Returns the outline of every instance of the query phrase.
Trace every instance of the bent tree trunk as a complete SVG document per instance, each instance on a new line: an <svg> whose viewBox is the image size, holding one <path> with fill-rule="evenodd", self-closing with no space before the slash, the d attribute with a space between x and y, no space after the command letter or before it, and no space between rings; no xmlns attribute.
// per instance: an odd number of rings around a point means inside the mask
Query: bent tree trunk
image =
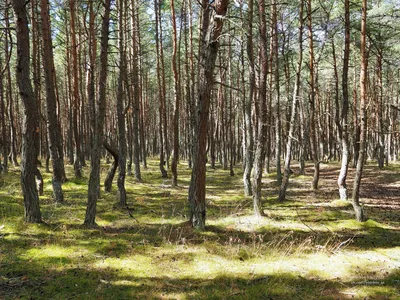
<svg viewBox="0 0 400 300"><path fill-rule="evenodd" d="M202 230L205 228L206 208L205 195L206 173L206 152L209 111L210 101L214 78L213 74L219 46L218 40L222 31L223 23L223 18L227 11L229 0L216 0L214 8L208 5L208 0L202 0L203 12L203 16L199 70L199 80L197 105L196 110L195 133L194 137L193 166L189 190L190 222L194 228Z"/></svg>
<svg viewBox="0 0 400 300"><path fill-rule="evenodd" d="M15 18L17 41L17 55L16 77L20 96L23 104L24 114L23 118L22 139L21 179L22 188L24 200L24 211L25 221L33 223L42 223L39 202L39 198L35 180L37 157L38 150L35 145L35 141L38 139L39 127L39 117L37 103L33 91L30 79L30 55L29 34L26 4L26 0L13 0L12 3Z"/></svg>
<svg viewBox="0 0 400 300"><path fill-rule="evenodd" d="M112 183L118 166L119 159L118 154L116 150L111 147L113 146L109 145L105 140L103 143L103 144L107 151L113 156L114 160L111 166L108 171L106 178L104 182L104 190L107 192L111 192L112 187Z"/></svg>

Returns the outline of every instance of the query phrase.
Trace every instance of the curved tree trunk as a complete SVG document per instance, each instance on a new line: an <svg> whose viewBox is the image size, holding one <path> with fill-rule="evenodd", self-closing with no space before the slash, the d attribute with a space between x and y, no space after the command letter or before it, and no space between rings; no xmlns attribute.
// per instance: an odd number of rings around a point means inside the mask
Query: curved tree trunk
<svg viewBox="0 0 400 300"><path fill-rule="evenodd" d="M112 187L112 183L118 166L119 159L117 151L110 145L105 141L104 140L103 145L109 153L113 156L114 160L110 168L109 169L104 182L104 190L107 192L111 192Z"/></svg>

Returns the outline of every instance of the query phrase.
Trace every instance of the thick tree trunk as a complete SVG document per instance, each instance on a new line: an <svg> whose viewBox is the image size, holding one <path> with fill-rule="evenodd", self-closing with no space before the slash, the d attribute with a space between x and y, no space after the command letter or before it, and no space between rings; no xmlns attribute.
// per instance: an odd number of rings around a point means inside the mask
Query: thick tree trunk
<svg viewBox="0 0 400 300"><path fill-rule="evenodd" d="M360 84L360 125L361 129L360 138L360 149L359 154L354 181L353 187L352 204L355 211L356 220L361 222L365 220L365 216L362 208L359 202L361 181L366 151L366 143L367 121L366 107L367 97L367 77L368 59L366 51L366 33L367 11L367 0L362 0L362 11L361 34L361 61Z"/></svg>
<svg viewBox="0 0 400 300"><path fill-rule="evenodd" d="M63 202L64 198L62 188L62 184L65 180L64 160L60 153L62 153L62 145L60 141L61 134L57 117L57 108L55 88L55 72L53 60L53 48L52 44L48 3L48 0L41 0L42 37L43 39L43 63L46 87L47 122L47 129L49 145L49 152L52 160L53 174L52 181L54 198L56 202Z"/></svg>
<svg viewBox="0 0 400 300"><path fill-rule="evenodd" d="M39 128L39 117L37 104L34 95L30 79L30 54L28 21L27 17L26 4L26 0L12 0L16 27L17 43L17 55L16 77L20 95L23 105L24 112L23 125L21 171L21 182L24 200L24 214L26 222L38 223L42 222L39 204L39 198L36 185L35 178L38 149L36 147L35 142L38 138Z"/></svg>
<svg viewBox="0 0 400 300"><path fill-rule="evenodd" d="M190 220L193 227L202 230L205 228L206 210L205 191L206 177L206 154L209 112L211 93L214 81L214 75L213 73L218 52L219 44L218 40L222 31L223 19L227 11L229 0L216 0L214 7L209 6L207 0L202 0L203 10L203 15L199 70L199 76L198 97L196 111L196 118L194 142L193 165L189 190Z"/></svg>
<svg viewBox="0 0 400 300"><path fill-rule="evenodd" d="M107 69L108 61L108 50L109 30L110 12L111 0L105 0L101 34L100 72L99 77L99 86L97 107L97 111L95 111L94 98L92 102L93 106L90 117L91 121L92 135L91 170L88 189L88 200L84 224L88 227L96 226L95 220L97 200L99 195L100 181L100 157L103 138L104 123L106 106Z"/></svg>

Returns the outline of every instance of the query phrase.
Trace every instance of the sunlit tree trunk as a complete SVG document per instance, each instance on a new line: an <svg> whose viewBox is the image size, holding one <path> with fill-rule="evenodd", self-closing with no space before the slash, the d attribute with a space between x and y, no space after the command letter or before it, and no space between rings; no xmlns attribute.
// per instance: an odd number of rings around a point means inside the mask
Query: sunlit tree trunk
<svg viewBox="0 0 400 300"><path fill-rule="evenodd" d="M312 183L312 189L317 191L318 187L320 165L318 152L317 138L317 123L315 118L316 110L317 110L315 101L316 95L315 75L314 60L314 46L313 39L312 16L312 0L308 0L308 11L307 9L308 17L308 26L309 48L309 58L310 80L310 92L309 96L310 108L310 124L311 146L312 157L314 164L314 173Z"/></svg>
<svg viewBox="0 0 400 300"><path fill-rule="evenodd" d="M346 179L347 179L348 166L350 157L349 156L348 126L348 110L349 104L348 81L349 56L350 54L350 15L349 0L345 0L345 36L343 58L342 88L342 108L340 118L340 124L338 121L337 124L339 131L339 136L341 140L342 148L342 154L341 167L337 183L338 183L339 195L341 200L347 200L348 198ZM339 110L338 104L337 106L337 110Z"/></svg>
<svg viewBox="0 0 400 300"><path fill-rule="evenodd" d="M92 227L96 225L95 221L97 200L99 196L100 178L100 160L103 137L104 124L106 105L107 70L108 60L108 48L109 32L110 12L111 0L105 0L104 5L104 12L101 30L101 43L99 85L97 104L95 110L95 104L91 110L91 116L92 140L91 163L91 170L88 188L88 200L84 224L88 227Z"/></svg>
<svg viewBox="0 0 400 300"><path fill-rule="evenodd" d="M266 85L268 68L267 51L267 29L265 13L265 0L259 0L260 36L260 59L259 92L258 103L255 104L259 106L258 123L259 128L258 130L257 143L254 161L254 166L252 184L252 192L254 213L256 216L260 216L264 215L262 208L261 187L262 189L262 175L266 151L265 146L266 146L268 126L267 127L268 117L267 98Z"/></svg>
<svg viewBox="0 0 400 300"><path fill-rule="evenodd" d="M160 161L159 165L162 177L165 178L167 177L167 172L165 169L166 160L165 159L166 147L164 146L168 143L165 140L166 135L164 134L167 129L164 125L165 105L165 98L164 100L165 92L164 81L162 69L162 55L161 57L162 46L160 42L160 24L161 22L160 17L160 13L159 2L156 0L154 2L155 16L156 20L155 29L156 51L157 59L157 80L158 84L159 106L159 132L160 154Z"/></svg>
<svg viewBox="0 0 400 300"><path fill-rule="evenodd" d="M139 73L140 71L138 65L139 58L138 51L138 47L140 47L140 41L139 36L140 34L138 18L138 14L136 6L136 0L132 2L132 7L131 28L133 29L132 52L133 56L132 67L133 99L132 108L133 112L132 116L133 118L132 122L133 140L133 152L134 174L135 178L138 182L142 181L140 166L140 158L141 146L142 148L142 155L143 165L146 166L146 157L144 137L143 126L138 126L141 118L143 121L144 116L140 118L141 89L141 85ZM129 94L130 91L128 81L126 85ZM141 142L139 146L139 138Z"/></svg>
<svg viewBox="0 0 400 300"><path fill-rule="evenodd" d="M77 49L78 45L76 40L76 36L75 13L76 0L69 0L70 18L71 40L72 63L73 75L73 116L73 128L75 148L74 149L74 167L75 177L79 178L82 177L80 157L81 155L81 143L78 125L79 109L80 102L79 85L79 74L78 70L79 66Z"/></svg>
<svg viewBox="0 0 400 300"><path fill-rule="evenodd" d="M366 111L367 93L367 77L368 59L366 51L366 35L367 13L367 0L362 0L362 5L361 38L360 50L361 52L361 60L360 83L360 125L361 129L360 136L360 147L356 170L353 187L352 203L354 208L357 221L365 221L364 211L359 202L361 181L365 158L366 150L367 117Z"/></svg>
<svg viewBox="0 0 400 300"><path fill-rule="evenodd" d="M299 19L299 32L298 43L299 47L298 54L298 58L296 72L295 84L293 90L292 108L291 109L289 128L287 141L286 148L286 152L284 168L284 172L279 192L279 201L284 201L286 198L286 191L289 183L289 179L292 172L290 168L294 135L295 125L298 106L299 99L300 95L301 73L303 57L303 48L302 44L303 36L303 13L304 5L303 0L301 0L300 4Z"/></svg>
<svg viewBox="0 0 400 300"><path fill-rule="evenodd" d="M254 57L253 34L253 0L248 0L247 21L247 53L249 65L249 88L248 97L245 97L244 102L245 128L245 151L246 149L244 161L245 167L243 175L244 189L245 195L250 196L252 195L251 177L251 172L253 168L254 148L254 141L252 123L251 117L252 111L252 105L254 97L255 91L255 68Z"/></svg>
<svg viewBox="0 0 400 300"><path fill-rule="evenodd" d="M22 135L21 183L24 201L25 217L25 221L33 223L38 223L42 222L39 204L39 198L35 180L37 158L38 150L34 143L38 139L39 129L39 119L37 103L34 97L30 76L30 53L28 21L25 0L12 0L12 4L13 8L16 27L17 45L17 56L16 77L20 95L24 110Z"/></svg>
<svg viewBox="0 0 400 300"><path fill-rule="evenodd" d="M193 165L189 190L190 220L193 227L201 230L205 228L206 210L205 192L206 176L206 150L208 127L209 112L211 93L214 81L214 75L213 73L218 52L219 44L219 40L223 25L224 17L227 11L229 0L215 0L214 7L210 7L207 0L202 0L203 12L200 56L199 67L199 77L198 96L196 110L196 118L194 142Z"/></svg>
<svg viewBox="0 0 400 300"><path fill-rule="evenodd" d="M57 107L55 87L56 84L55 79L55 71L53 59L53 48L51 34L48 0L41 0L42 40L43 38L43 60L44 74L46 86L46 97L47 119L47 130L49 145L49 150L52 162L53 172L52 185L54 198L56 202L63 202L64 198L62 188L62 184L65 179L64 161L60 153L62 153L61 133L58 122L57 115Z"/></svg>
<svg viewBox="0 0 400 300"><path fill-rule="evenodd" d="M126 74L125 44L124 35L125 28L124 27L125 21L124 14L124 4L125 0L119 0L119 68L120 70L118 78L117 95L117 113L118 135L119 146L118 165L119 170L117 182L118 190L119 204L122 206L126 206L127 202L126 197L125 181L126 171L126 127L124 107L125 105L124 81ZM129 89L128 85L126 88ZM137 131L135 134L137 135Z"/></svg>
<svg viewBox="0 0 400 300"><path fill-rule="evenodd" d="M180 76L177 63L177 32L174 3L174 0L170 0L171 10L172 23L173 35L173 39L172 68L174 80L174 96L175 100L174 105L173 128L173 153L171 169L172 173L172 186L176 186L178 185L177 181L178 177L177 168L179 157L179 121L180 97Z"/></svg>

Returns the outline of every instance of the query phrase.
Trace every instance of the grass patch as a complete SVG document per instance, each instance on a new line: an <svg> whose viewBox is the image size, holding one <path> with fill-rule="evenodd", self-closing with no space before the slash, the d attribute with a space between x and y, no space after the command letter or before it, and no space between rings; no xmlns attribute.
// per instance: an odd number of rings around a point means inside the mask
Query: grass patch
<svg viewBox="0 0 400 300"><path fill-rule="evenodd" d="M51 175L42 171L45 182L45 197L40 198L44 224L27 224L23 222L22 194L20 190L18 169L11 169L7 175L0 175L0 298L9 299L235 299L398 299L400 295L400 237L399 204L391 199L400 196L393 188L386 198L378 197L370 187L385 188L385 176L388 176L388 189L400 181L399 166L395 165L371 177L378 170L369 164L366 169L368 184L362 191L366 210L370 218L365 224L354 221L352 207L347 203L336 199L336 180L338 165L332 163L324 167L321 174L324 184L317 193L309 192L311 177L307 175L291 177L288 194L290 200L283 203L277 202L275 173L270 173L264 180L263 192L266 217L260 218L253 217L251 197L243 196L241 167L236 167L234 177L221 168L207 170L207 226L205 232L193 231L188 224L187 191L190 179L190 171L184 163L179 164L179 187L171 188L171 179L161 179L157 162L150 160L148 170L142 170L143 182L138 184L132 177L127 177L126 187L129 205L135 218L131 218L127 211L117 206L117 191L115 182L111 193L101 193L97 209L97 221L100 227L88 230L82 227L87 201L87 177L78 180L73 177L73 169L67 166L68 180L63 186L66 202L60 206L52 202ZM101 169L106 170L109 165L103 164ZM87 167L83 174L90 174Z"/></svg>

